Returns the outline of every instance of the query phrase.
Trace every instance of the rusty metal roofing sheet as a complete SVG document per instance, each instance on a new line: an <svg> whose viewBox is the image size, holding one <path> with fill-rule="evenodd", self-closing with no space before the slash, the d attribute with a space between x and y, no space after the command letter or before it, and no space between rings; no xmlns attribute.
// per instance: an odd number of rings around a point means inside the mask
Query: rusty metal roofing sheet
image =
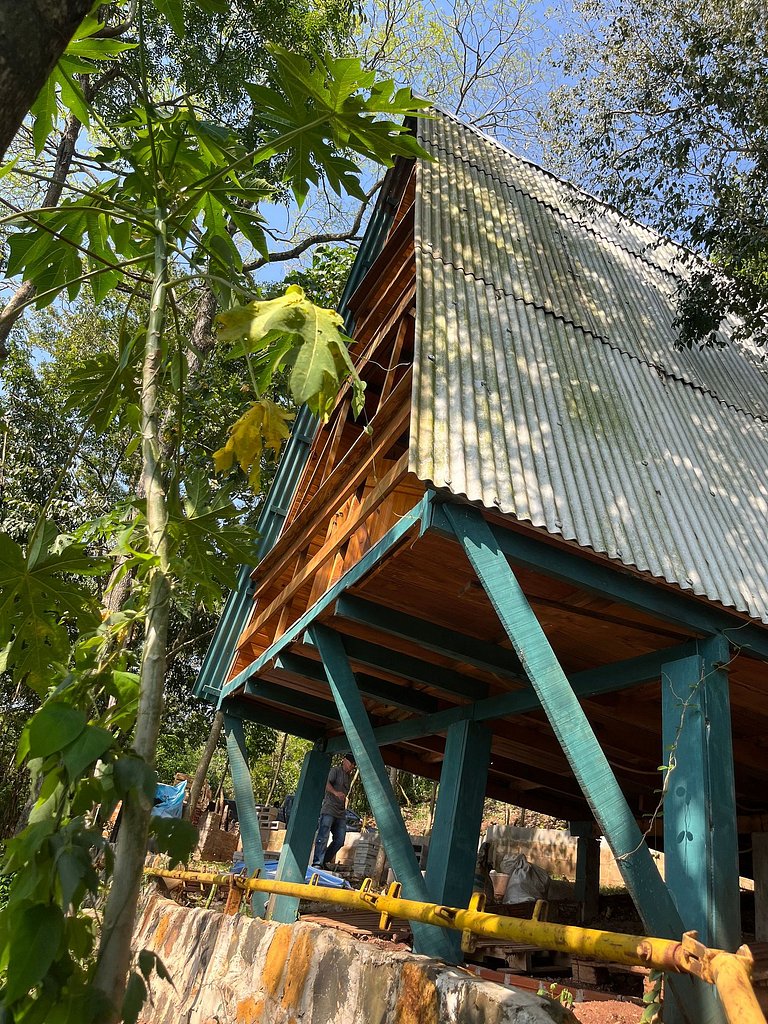
<svg viewBox="0 0 768 1024"><path fill-rule="evenodd" d="M738 348L723 331L721 349L677 350L673 317L678 277L683 271L679 248L607 208L585 202L578 191L445 114L419 123L420 140L438 160L420 165L416 215L417 335L410 468L420 477L709 598L768 622L768 383L755 353Z"/></svg>

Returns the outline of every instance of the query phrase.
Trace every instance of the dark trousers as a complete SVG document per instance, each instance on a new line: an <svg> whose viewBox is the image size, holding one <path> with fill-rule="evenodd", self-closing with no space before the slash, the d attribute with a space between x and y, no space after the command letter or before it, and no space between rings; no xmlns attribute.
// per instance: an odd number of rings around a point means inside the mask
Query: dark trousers
<svg viewBox="0 0 768 1024"><path fill-rule="evenodd" d="M320 817L312 864L317 867L321 867L332 864L336 855L344 844L346 833L346 817L335 817L330 814L322 814ZM332 841L329 846L329 836L332 836Z"/></svg>

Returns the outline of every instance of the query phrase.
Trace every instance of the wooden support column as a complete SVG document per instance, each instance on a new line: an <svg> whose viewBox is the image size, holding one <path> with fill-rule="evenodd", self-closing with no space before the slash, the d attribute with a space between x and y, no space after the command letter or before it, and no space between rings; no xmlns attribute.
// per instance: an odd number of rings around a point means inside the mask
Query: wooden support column
<svg viewBox="0 0 768 1024"><path fill-rule="evenodd" d="M735 951L741 942L737 827L727 665L730 656L728 643L724 637L715 637L698 642L699 654L664 665L662 672L663 762L668 765L663 810L665 866L665 877L686 930L698 930L700 941L710 946Z"/></svg>
<svg viewBox="0 0 768 1024"><path fill-rule="evenodd" d="M679 938L683 932L680 917L613 773L575 694L491 529L476 509L448 504L443 509L478 576L514 648L593 813L615 856L623 878L649 933L658 937Z"/></svg>
<svg viewBox="0 0 768 1024"><path fill-rule="evenodd" d="M279 860L276 875L277 880L295 883L304 883L316 831L327 779L331 764L331 755L316 747L306 754L303 760L300 777L288 823L285 840ZM293 923L298 917L299 899L287 896L273 896L270 901L271 908L269 915L271 920L286 923Z"/></svg>
<svg viewBox="0 0 768 1024"><path fill-rule="evenodd" d="M494 533L477 509L447 503L442 510L472 564L515 650L598 824L614 855L624 881L641 916L648 935L679 939L683 932L681 918L585 714L511 568ZM667 975L665 1016L675 1013L687 1024L720 1024L720 1018L702 992L704 986L690 977Z"/></svg>
<svg viewBox="0 0 768 1024"><path fill-rule="evenodd" d="M235 799L237 806L246 870L249 876L258 871L264 873L264 857L260 834L258 815L255 804L251 777L248 764L242 719L229 714L224 710L224 726L226 742ZM251 900L253 914L257 917L264 917L265 913L266 894L255 892Z"/></svg>
<svg viewBox="0 0 768 1024"><path fill-rule="evenodd" d="M577 837L577 854L575 888L575 897L581 903L580 914L581 925L587 925L597 917L599 909L600 861L600 840L595 834L594 822L569 822L571 835Z"/></svg>
<svg viewBox="0 0 768 1024"><path fill-rule="evenodd" d="M465 720L448 728L428 859L426 879L430 901L448 906L467 907L472 892L491 746L491 733L486 725ZM459 933L451 933L457 960L461 955Z"/></svg>
<svg viewBox="0 0 768 1024"><path fill-rule="evenodd" d="M753 869L755 910L755 937L757 942L768 942L768 832L760 832L752 834Z"/></svg>
<svg viewBox="0 0 768 1024"><path fill-rule="evenodd" d="M392 788L346 652L339 636L323 625L311 625L310 634L321 656L331 690L337 705L350 748L355 757L361 780L377 823L391 865L396 877L402 884L404 898L428 902L429 896ZM445 929L413 922L414 948L419 953L454 962L454 947Z"/></svg>

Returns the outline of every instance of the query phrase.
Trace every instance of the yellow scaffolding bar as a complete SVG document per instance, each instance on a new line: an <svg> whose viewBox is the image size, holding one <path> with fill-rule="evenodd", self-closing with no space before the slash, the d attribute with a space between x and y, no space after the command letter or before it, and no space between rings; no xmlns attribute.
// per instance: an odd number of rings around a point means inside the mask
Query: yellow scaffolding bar
<svg viewBox="0 0 768 1024"><path fill-rule="evenodd" d="M753 958L748 946L743 946L735 953L709 948L698 942L696 932L685 933L680 941L618 933L547 922L508 917L485 912L483 894L474 894L467 909L401 899L399 883L393 883L386 893L373 890L370 879L365 879L359 890L326 888L314 883L292 883L239 875L145 868L146 876L229 886L232 893L258 891L333 903L357 909L373 909L381 912L383 928L388 928L391 918L401 918L461 931L463 949L471 952L475 936L486 936L505 941L520 942L591 959L652 968L671 973L690 974L717 988L729 1024L766 1024L751 983Z"/></svg>

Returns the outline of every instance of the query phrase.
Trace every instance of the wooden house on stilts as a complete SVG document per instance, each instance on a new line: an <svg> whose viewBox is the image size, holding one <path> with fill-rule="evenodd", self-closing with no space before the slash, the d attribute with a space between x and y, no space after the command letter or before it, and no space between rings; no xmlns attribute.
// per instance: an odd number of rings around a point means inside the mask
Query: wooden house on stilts
<svg viewBox="0 0 768 1024"><path fill-rule="evenodd" d="M303 881L331 754L351 748L404 895L454 906L467 904L485 795L582 823L585 863L594 854L593 829L607 838L650 935L677 936L692 928L709 944L734 950L739 943L739 851L768 821L768 708L764 662L768 653L768 383L757 354L735 343L726 323L714 348L678 349L673 324L682 265L680 249L447 115L437 113L414 127L435 162L399 161L386 179L344 299L359 374L367 383L365 413L355 421L345 392L324 426L300 412L262 517L263 560L241 571L195 689L225 711L238 802L250 799L240 721L252 719L316 741L302 772L278 877ZM422 878L386 777L386 764L441 781L428 872ZM414 932L418 950L440 956L456 953L450 934L423 925ZM662 882L644 835L650 824L667 862ZM281 897L275 901L274 918L294 920L297 902ZM257 832L244 840L251 865L260 855ZM755 843L756 873L766 873L765 846ZM741 873L752 874L751 854L741 854Z"/></svg>

